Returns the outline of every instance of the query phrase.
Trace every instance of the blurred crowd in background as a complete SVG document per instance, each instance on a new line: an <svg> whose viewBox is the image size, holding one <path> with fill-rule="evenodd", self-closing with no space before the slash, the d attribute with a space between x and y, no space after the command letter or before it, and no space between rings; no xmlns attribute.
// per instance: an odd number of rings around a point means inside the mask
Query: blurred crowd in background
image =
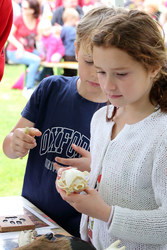
<svg viewBox="0 0 167 250"><path fill-rule="evenodd" d="M63 22L57 19L59 18L55 15L60 12L59 11L60 7L65 9L66 8L70 8L68 7L74 8L79 12L80 16L81 18L81 16L92 8L98 6L103 5L112 6L118 1L112 0L38 0L40 4L41 8L41 17L49 18L52 22L53 25L56 20L61 23L62 26ZM133 9L135 8L147 11L148 12L155 17L156 14L156 19L159 18L159 17L161 13L165 14L167 10L167 1L165 0L124 0L124 7L129 9ZM14 18L21 14L21 10L22 2L24 0L12 0L14 13Z"/></svg>
<svg viewBox="0 0 167 250"><path fill-rule="evenodd" d="M76 35L76 30L75 28L78 22L83 15L92 8L103 5L114 6L117 1L113 0L12 0L13 4L14 17L13 18L13 26L6 47L7 60L17 64L25 64L27 68L27 73L25 86L24 90L27 96L27 91L31 94L34 89L35 83L40 81L45 77L53 74L53 68L44 68L39 72L39 68L41 61L54 62L59 62L60 60L69 61L75 61L75 50L74 43ZM167 1L161 0L126 0L124 3L124 7L130 9L136 8L147 12L156 20L160 23L164 30L166 45L167 43ZM77 75L77 70L69 69L64 69L64 75L69 76L73 76Z"/></svg>

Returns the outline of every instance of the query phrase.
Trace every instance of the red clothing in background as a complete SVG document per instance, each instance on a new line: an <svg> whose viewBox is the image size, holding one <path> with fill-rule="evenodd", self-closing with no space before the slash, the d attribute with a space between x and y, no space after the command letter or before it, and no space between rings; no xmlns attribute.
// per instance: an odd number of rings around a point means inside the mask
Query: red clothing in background
<svg viewBox="0 0 167 250"><path fill-rule="evenodd" d="M10 32L13 20L13 10L11 0L0 0L0 81L1 81L3 74L4 70L5 58L4 46Z"/></svg>
<svg viewBox="0 0 167 250"><path fill-rule="evenodd" d="M37 34L37 26L39 21L37 19L35 28L31 30L27 28L27 27L24 23L22 15L15 19L14 24L15 25L17 29L14 35L17 40L20 41L21 44L23 44L25 50L31 52L33 52L35 44L35 38ZM7 50L12 51L16 50L16 47L10 43L9 44Z"/></svg>
<svg viewBox="0 0 167 250"><path fill-rule="evenodd" d="M61 0L56 0L55 3L55 9L58 8L58 7L63 5L63 1ZM84 5L84 0L78 0L78 5L81 7L85 6Z"/></svg>

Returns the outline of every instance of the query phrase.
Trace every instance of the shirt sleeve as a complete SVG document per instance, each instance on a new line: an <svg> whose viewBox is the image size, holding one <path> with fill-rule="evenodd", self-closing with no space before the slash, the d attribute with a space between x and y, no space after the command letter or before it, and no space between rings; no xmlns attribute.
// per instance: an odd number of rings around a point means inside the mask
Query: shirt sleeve
<svg viewBox="0 0 167 250"><path fill-rule="evenodd" d="M48 79L45 79L41 81L41 82L35 90L31 96L29 100L21 113L22 116L30 121L34 123L36 123L36 118L37 120L40 105L43 100L44 93L46 92L45 87L47 83Z"/></svg>

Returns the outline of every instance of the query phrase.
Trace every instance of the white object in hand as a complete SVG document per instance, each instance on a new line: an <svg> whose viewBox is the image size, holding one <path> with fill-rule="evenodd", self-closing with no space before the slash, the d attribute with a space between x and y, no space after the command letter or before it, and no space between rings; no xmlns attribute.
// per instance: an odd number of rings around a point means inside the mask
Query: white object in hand
<svg viewBox="0 0 167 250"><path fill-rule="evenodd" d="M21 247L32 242L35 238L37 236L37 232L34 230L23 230L25 231L21 231L18 238L18 243L19 247Z"/></svg>
<svg viewBox="0 0 167 250"><path fill-rule="evenodd" d="M69 168L71 169L64 170L61 175L60 179L57 180L57 183L60 188L66 191L67 194L69 194L76 191L76 192L80 192L87 188L88 187L89 173L90 172L84 171L85 172L80 171L75 168Z"/></svg>
<svg viewBox="0 0 167 250"><path fill-rule="evenodd" d="M121 247L118 247L118 245L119 245L121 241L119 240L118 240L113 243L107 248L104 250L114 250L118 249L121 250L125 250L125 246Z"/></svg>

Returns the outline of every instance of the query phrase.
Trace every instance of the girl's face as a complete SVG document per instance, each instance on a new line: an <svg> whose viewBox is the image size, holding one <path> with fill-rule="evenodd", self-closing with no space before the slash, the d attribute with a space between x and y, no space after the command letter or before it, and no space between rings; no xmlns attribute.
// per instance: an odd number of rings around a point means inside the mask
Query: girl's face
<svg viewBox="0 0 167 250"><path fill-rule="evenodd" d="M99 47L95 46L93 50L93 57L94 63L96 68L99 81L102 89L112 104L117 107L122 107L128 105L137 105L144 101L144 102L149 103L149 95L152 85L153 79L157 73L157 71L153 70L149 72L145 70L141 63L140 63L135 60L124 51L114 47L107 48Z"/></svg>
<svg viewBox="0 0 167 250"><path fill-rule="evenodd" d="M42 31L42 35L47 37L51 35L51 25L46 25L48 24L44 25Z"/></svg>

